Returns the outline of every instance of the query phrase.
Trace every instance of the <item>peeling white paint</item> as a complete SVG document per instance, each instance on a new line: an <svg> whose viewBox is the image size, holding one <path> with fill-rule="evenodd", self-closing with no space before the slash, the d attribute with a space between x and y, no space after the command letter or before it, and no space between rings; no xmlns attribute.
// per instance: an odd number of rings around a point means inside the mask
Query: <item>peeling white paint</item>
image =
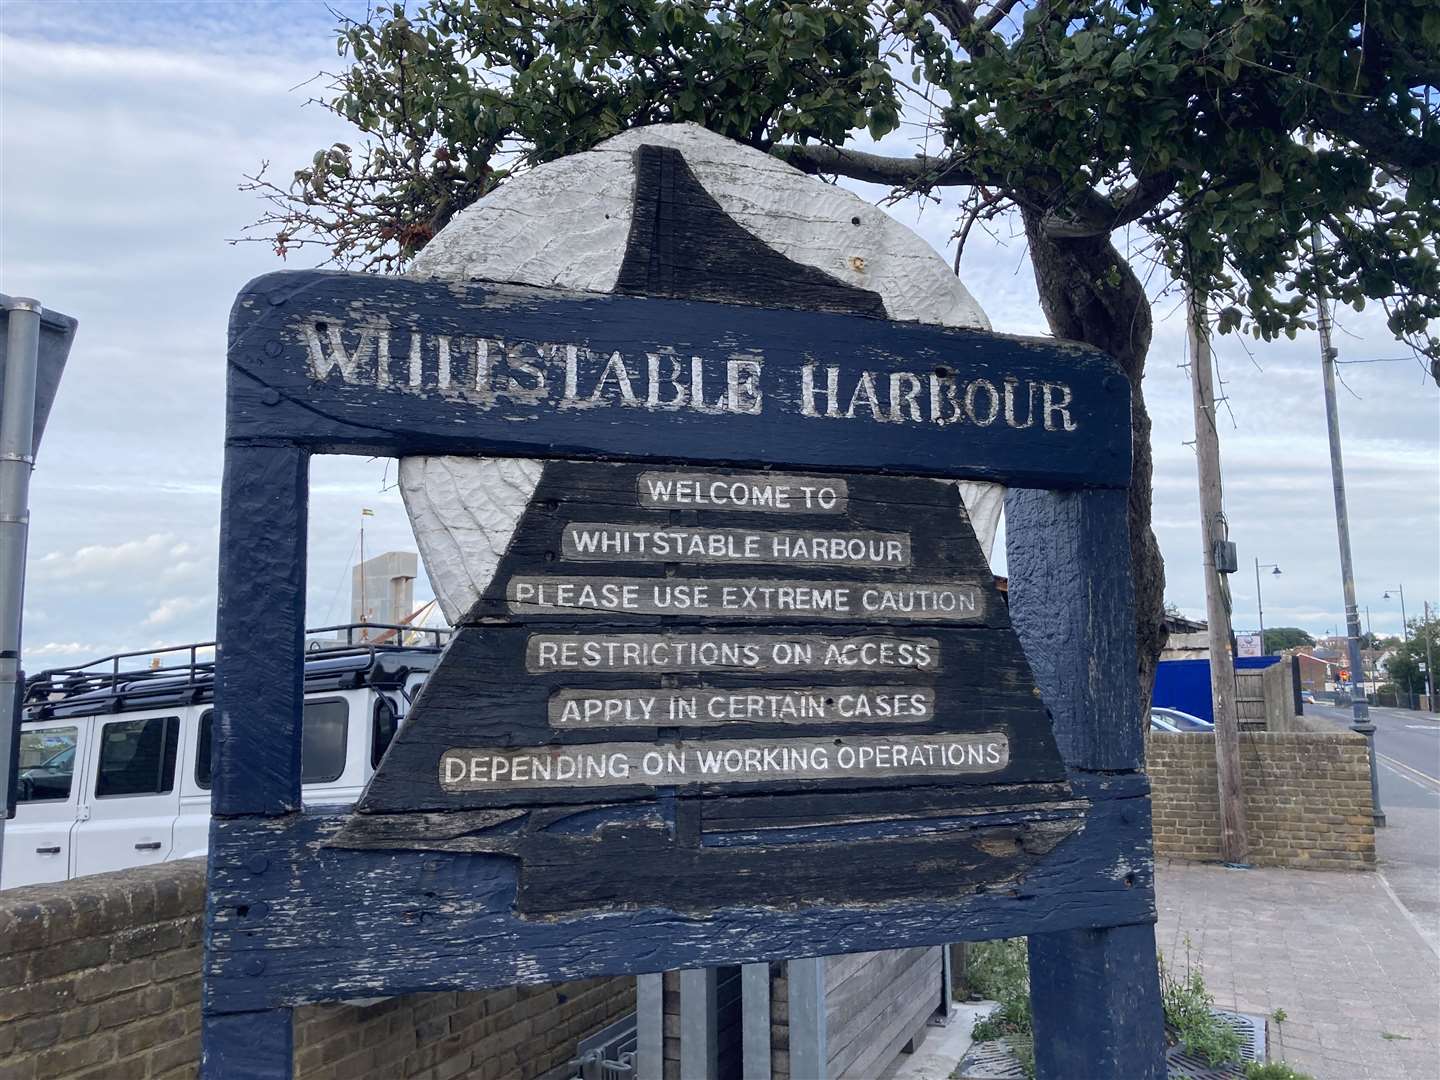
<svg viewBox="0 0 1440 1080"><path fill-rule="evenodd" d="M632 153L641 144L678 148L701 184L737 223L786 257L878 294L892 319L989 330L986 314L942 258L915 232L853 193L811 177L769 155L690 124L636 127L586 152L554 161L517 176L455 216L416 259L412 276L434 280L483 280L604 293L614 290L629 235L635 173ZM401 462L401 488L426 568L444 614L452 623L476 601L491 577L525 507L518 493L532 494L542 467L538 462L515 462L508 470L485 458L411 458ZM990 559L1003 505L1003 487L962 481L958 486L983 551Z"/></svg>

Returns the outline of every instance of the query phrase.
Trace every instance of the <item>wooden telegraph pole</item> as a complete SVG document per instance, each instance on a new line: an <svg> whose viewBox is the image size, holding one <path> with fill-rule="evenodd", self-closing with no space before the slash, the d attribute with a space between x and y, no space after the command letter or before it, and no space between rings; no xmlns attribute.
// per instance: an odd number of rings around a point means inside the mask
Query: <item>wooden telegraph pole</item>
<svg viewBox="0 0 1440 1080"><path fill-rule="evenodd" d="M1217 565L1217 548L1223 539L1222 485L1210 347L1203 300L1187 290L1187 319L1192 368L1192 379L1202 527L1202 542L1220 810L1222 860L1231 863L1244 863L1248 851L1235 698L1236 684L1227 591Z"/></svg>

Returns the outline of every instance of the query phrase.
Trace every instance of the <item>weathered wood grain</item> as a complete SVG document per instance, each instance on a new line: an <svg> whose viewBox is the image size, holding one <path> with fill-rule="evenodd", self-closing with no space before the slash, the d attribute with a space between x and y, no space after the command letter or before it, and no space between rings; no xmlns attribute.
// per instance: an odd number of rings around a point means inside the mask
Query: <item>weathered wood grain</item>
<svg viewBox="0 0 1440 1080"><path fill-rule="evenodd" d="M1166 1064L1166 1036L1156 974L1156 944L1153 924L1147 920L1141 924L1033 935L1028 940L1037 1076L1075 1076L1077 1067L1083 1067L1085 1076L1139 1080L1162 1080L1169 1075Z"/></svg>
<svg viewBox="0 0 1440 1080"><path fill-rule="evenodd" d="M303 698L304 607L308 516L308 454L295 446L227 446L224 470L217 621L218 655L225 658L217 667L212 773L212 812L217 815L292 812L300 807L300 728Z"/></svg>
<svg viewBox="0 0 1440 1080"><path fill-rule="evenodd" d="M934 900L895 898L878 905L833 905L808 899L776 906L723 905L688 914L660 905L617 906L603 875L592 882L599 910L588 918L524 919L513 910L522 864L513 857L431 852L409 858L336 848L328 843L347 816L317 811L290 820L220 819L211 902L213 940L205 1004L212 1010L247 1010L343 997L402 993L417 989L467 988L773 959L813 952L818 942L840 953L1152 921L1155 915L1144 778L1079 778L1075 795L1089 802L1084 824L1012 883L958 890L938 876ZM248 974L250 959L264 958L264 978ZM254 855L266 860L260 874L249 869Z"/></svg>
<svg viewBox="0 0 1440 1080"><path fill-rule="evenodd" d="M1140 723L1128 533L1124 494L1011 491L1007 497L1007 534L1011 577L1008 597L1011 617L1055 723L1056 736L1066 761L1074 767L1097 770L1139 769L1143 762L1143 727Z"/></svg>
<svg viewBox="0 0 1440 1080"><path fill-rule="evenodd" d="M1055 719L1057 740L1071 768L1110 777L1109 783L1142 783L1143 736L1137 713L1136 672L1126 499L1120 492L1073 493L1024 491L1007 495L1011 607L1016 628ZM1032 1015L1034 1019L1037 1071L1040 1076L1082 1075L1157 1080L1167 1074L1153 927L1148 920L1139 925L1033 934L1029 937Z"/></svg>
<svg viewBox="0 0 1440 1080"><path fill-rule="evenodd" d="M823 312L804 313L689 301L561 293L479 283L439 285L358 274L299 271L267 275L247 285L232 313L229 394L231 439L297 439L313 450L403 456L444 453L674 462L679 445L689 463L826 467L1061 487L1123 487L1129 472L1129 385L1110 360L1081 346ZM651 379L650 355L674 358ZM669 406L679 387L686 394L684 407Z"/></svg>

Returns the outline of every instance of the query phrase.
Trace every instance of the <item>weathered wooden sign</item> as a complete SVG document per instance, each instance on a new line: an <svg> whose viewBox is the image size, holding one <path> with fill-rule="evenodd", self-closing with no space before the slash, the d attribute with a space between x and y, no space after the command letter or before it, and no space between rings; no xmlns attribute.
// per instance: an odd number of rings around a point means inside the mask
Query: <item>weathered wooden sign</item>
<svg viewBox="0 0 1440 1080"><path fill-rule="evenodd" d="M484 207L498 236L528 190L570 206L568 242L600 253L623 226L605 282L549 270L552 248L508 248L480 273L443 233L426 257L441 281L312 272L267 275L245 287L231 317L205 1010L206 1075L289 1076L289 1008L302 1002L692 967L1030 934L1041 1062L1085 1063L1086 1076L1160 1076L1147 783L1139 767L1125 506L1129 469L1129 384L1108 358L1082 347L894 318L915 295L968 297L924 245L869 207L835 217L889 238L867 261L814 239L832 191L753 153L766 185L735 198L732 145L690 129L646 129L616 139L587 188L555 162ZM392 455L436 596L458 630L355 808L304 808L299 781L307 459L316 451ZM1008 496L1009 598L998 592L958 480L1026 486ZM755 206L787 199L778 235L764 241L747 228ZM1084 1037L1061 1028L1079 1009ZM950 307L941 321L979 321Z"/></svg>
<svg viewBox="0 0 1440 1080"><path fill-rule="evenodd" d="M1086 802L1072 791L1040 696L953 482L869 476L714 473L592 462L545 463L491 580L477 594L356 812L329 843L335 847L495 853L518 859L517 914L530 917L620 903L705 912L726 904L772 905L951 896L958 890L1013 880L1083 822ZM474 525L469 509L409 485L406 496L432 523L427 544L461 544Z"/></svg>

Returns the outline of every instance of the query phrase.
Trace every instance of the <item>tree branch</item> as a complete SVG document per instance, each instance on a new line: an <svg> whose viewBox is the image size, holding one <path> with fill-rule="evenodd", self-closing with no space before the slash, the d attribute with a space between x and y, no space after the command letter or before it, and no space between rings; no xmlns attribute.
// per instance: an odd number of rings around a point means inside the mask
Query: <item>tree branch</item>
<svg viewBox="0 0 1440 1080"><path fill-rule="evenodd" d="M915 190L927 190L934 187L959 187L994 182L993 178L979 175L959 161L921 155L908 159L890 157L858 151L818 145L790 145L772 146L771 153L787 163L808 173L832 173L853 179Z"/></svg>
<svg viewBox="0 0 1440 1080"><path fill-rule="evenodd" d="M985 15L977 20L976 24L979 30L986 33L993 33L1000 22L1006 18L1019 2L1019 0L1001 0L993 4Z"/></svg>
<svg viewBox="0 0 1440 1080"><path fill-rule="evenodd" d="M1108 198L1090 188L1077 206L1046 214L1042 226L1045 234L1052 239L1068 238L1103 237L1116 229L1135 221L1158 206L1174 189L1178 177L1168 171L1142 177L1115 197Z"/></svg>
<svg viewBox="0 0 1440 1080"><path fill-rule="evenodd" d="M953 38L958 40L964 31L975 24L975 15L971 5L964 0L938 0L933 12L937 20Z"/></svg>
<svg viewBox="0 0 1440 1080"><path fill-rule="evenodd" d="M1343 111L1322 101L1316 101L1314 108L1316 116L1324 125L1361 148L1380 162L1399 170L1413 170L1440 165L1440 148L1418 137L1408 135L1394 129L1393 125L1371 120L1361 113Z"/></svg>

